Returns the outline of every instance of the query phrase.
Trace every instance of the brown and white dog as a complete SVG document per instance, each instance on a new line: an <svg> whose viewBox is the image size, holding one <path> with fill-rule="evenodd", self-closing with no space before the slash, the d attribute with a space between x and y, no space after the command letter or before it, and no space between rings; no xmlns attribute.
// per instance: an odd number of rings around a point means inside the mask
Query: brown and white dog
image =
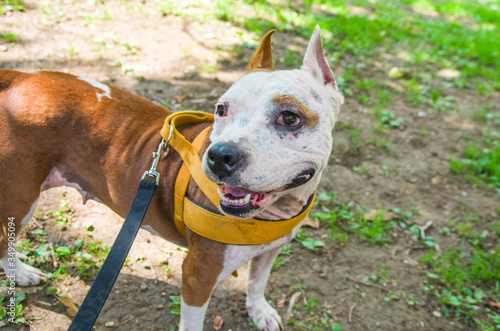
<svg viewBox="0 0 500 331"><path fill-rule="evenodd" d="M47 278L42 272L21 262L8 248L13 229L17 235L34 214L40 192L49 188L65 185L77 188L85 199L98 199L120 215L125 216L132 201L142 174L151 165L150 153L157 149L163 124L170 111L134 94L87 79L57 72L24 73L0 69L0 263L7 272L15 262L16 281L22 286L36 285ZM225 214L242 218L258 217L270 221L291 218L300 212L318 185L322 170L326 167L332 147L332 131L343 99L323 54L320 31L318 26L312 35L301 69L276 71L273 67L270 32L263 39L247 68L247 74L239 80L221 97L216 106L213 130L203 149L203 170L209 178L220 184L221 206L213 206L192 180L189 185L187 194L198 203L212 209L218 208ZM159 163L160 182L145 218L143 228L189 249L182 271L180 330L201 330L209 299L215 285L251 259L247 288L247 308L259 330L279 330L282 326L280 315L265 301L264 292L272 264L282 246L290 241L300 226L277 240L261 245L227 245L205 238L187 229L185 239L177 230L173 220L173 186L182 161L175 151ZM180 132L191 142L207 123L181 126Z"/></svg>

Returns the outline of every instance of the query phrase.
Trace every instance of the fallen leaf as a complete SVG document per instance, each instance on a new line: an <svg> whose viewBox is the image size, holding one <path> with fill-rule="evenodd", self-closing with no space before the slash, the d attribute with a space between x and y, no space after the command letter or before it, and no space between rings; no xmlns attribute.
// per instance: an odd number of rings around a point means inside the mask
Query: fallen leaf
<svg viewBox="0 0 500 331"><path fill-rule="evenodd" d="M496 309L500 310L500 304L499 302L491 301L488 303L487 304L488 306L492 308L496 308Z"/></svg>
<svg viewBox="0 0 500 331"><path fill-rule="evenodd" d="M375 209L371 209L371 210L364 214L364 219L368 221L373 221L376 219L380 219L381 215L383 221L388 221L393 219L394 218L394 214L392 212L388 211L381 210Z"/></svg>
<svg viewBox="0 0 500 331"><path fill-rule="evenodd" d="M286 300L285 298L282 299L277 302L277 303L276 307L279 308L283 308L285 306Z"/></svg>
<svg viewBox="0 0 500 331"><path fill-rule="evenodd" d="M224 322L221 316L218 315L214 318L213 323L213 327L215 330L219 330L221 329Z"/></svg>
<svg viewBox="0 0 500 331"><path fill-rule="evenodd" d="M388 75L388 77L392 79L396 79L401 78L407 75L410 72L406 69L397 67L393 67L389 70Z"/></svg>
<svg viewBox="0 0 500 331"><path fill-rule="evenodd" d="M308 216L307 215L304 222L304 226L308 226L312 228L317 229L320 227L320 222L318 218L312 218Z"/></svg>
<svg viewBox="0 0 500 331"><path fill-rule="evenodd" d="M176 97L176 100L175 98L176 103L180 103L185 100L185 99L189 97L189 94L187 93L185 93L181 95Z"/></svg>
<svg viewBox="0 0 500 331"><path fill-rule="evenodd" d="M75 316L78 310L78 309L71 298L64 296L60 297L57 297L57 298L59 302L66 310L69 316L73 317L74 316Z"/></svg>

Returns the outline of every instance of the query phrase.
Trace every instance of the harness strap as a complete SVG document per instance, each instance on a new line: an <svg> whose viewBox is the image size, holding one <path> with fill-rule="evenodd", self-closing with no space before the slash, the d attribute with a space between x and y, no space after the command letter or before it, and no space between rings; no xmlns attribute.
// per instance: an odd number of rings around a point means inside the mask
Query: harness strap
<svg viewBox="0 0 500 331"><path fill-rule="evenodd" d="M185 230L184 217L184 202L189 182L191 178L190 170L186 163L187 162L183 162L176 179L174 193L175 198L174 203L174 218L175 224L180 233L186 238ZM208 135L212 127L207 127L197 136L193 142L192 146L198 151L200 150L204 142L208 139ZM216 207L220 201L213 201L215 200L220 200L217 192L215 188L215 193L217 196L210 199ZM201 170L201 160L199 166ZM201 176L197 176L199 180ZM202 190L206 196L206 192ZM202 172L203 177L206 177Z"/></svg>
<svg viewBox="0 0 500 331"><path fill-rule="evenodd" d="M214 119L214 115L196 111L184 111L179 113L175 113L167 117L165 124L161 132L162 137L169 136L171 126L173 131L171 137L170 144L179 154L189 170L191 175L207 198L216 206L220 203L220 198L217 192L217 186L202 172L201 160L199 156L199 150L192 144L179 132L177 128L183 125L201 123L205 122L209 123L213 123ZM199 141L199 149L206 138L207 131L205 131L205 136L202 136Z"/></svg>

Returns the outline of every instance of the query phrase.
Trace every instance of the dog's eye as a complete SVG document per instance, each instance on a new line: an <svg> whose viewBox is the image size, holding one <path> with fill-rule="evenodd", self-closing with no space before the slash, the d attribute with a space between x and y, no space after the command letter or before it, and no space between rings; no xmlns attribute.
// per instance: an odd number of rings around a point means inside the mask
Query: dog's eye
<svg viewBox="0 0 500 331"><path fill-rule="evenodd" d="M218 104L216 110L216 112L217 116L222 117L226 116L227 114L227 108L225 104Z"/></svg>
<svg viewBox="0 0 500 331"><path fill-rule="evenodd" d="M289 127L295 127L301 124L301 120L299 116L296 114L290 111L285 111L280 114L280 115L277 120L277 124Z"/></svg>

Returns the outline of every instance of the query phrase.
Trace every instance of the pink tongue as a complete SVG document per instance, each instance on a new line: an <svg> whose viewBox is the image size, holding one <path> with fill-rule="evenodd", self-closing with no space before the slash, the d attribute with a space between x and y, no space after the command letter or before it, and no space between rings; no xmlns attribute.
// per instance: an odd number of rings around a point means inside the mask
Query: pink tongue
<svg viewBox="0 0 500 331"><path fill-rule="evenodd" d="M230 186L223 185L222 191L231 195L236 198L242 198L251 193L251 192L240 190L236 188L228 187Z"/></svg>

